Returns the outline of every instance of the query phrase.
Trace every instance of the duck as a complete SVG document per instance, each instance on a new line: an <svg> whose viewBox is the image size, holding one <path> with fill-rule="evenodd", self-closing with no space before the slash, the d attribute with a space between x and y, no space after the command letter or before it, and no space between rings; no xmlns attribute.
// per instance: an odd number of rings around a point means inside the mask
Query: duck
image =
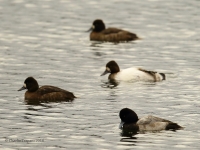
<svg viewBox="0 0 200 150"><path fill-rule="evenodd" d="M60 88L54 86L46 85L39 87L38 82L33 77L29 77L25 79L24 84L18 91L24 90L27 89L27 91L25 93L25 100L45 102L62 101L69 101L74 99L75 98L76 98L73 93L70 92Z"/></svg>
<svg viewBox="0 0 200 150"><path fill-rule="evenodd" d="M126 42L140 39L137 35L128 31L112 27L108 28L106 28L104 23L101 19L97 19L93 21L93 25L92 26L88 31L93 31L90 34L90 40L93 41L109 42L113 42L117 43L122 42Z"/></svg>
<svg viewBox="0 0 200 150"><path fill-rule="evenodd" d="M178 130L184 128L179 125L178 124L171 121L154 116L150 115L148 115L139 119L136 113L132 110L128 108L124 108L119 112L119 116L121 120L121 122L119 126L119 128L123 130L142 131L153 131L170 130Z"/></svg>
<svg viewBox="0 0 200 150"><path fill-rule="evenodd" d="M121 71L117 63L113 60L111 60L106 64L106 68L104 72L100 75L102 76L107 74L110 73L108 77L109 80L127 81L144 81L155 82L165 80L166 78L164 73L160 73L152 71L148 71L144 69L135 67L129 68L122 70Z"/></svg>

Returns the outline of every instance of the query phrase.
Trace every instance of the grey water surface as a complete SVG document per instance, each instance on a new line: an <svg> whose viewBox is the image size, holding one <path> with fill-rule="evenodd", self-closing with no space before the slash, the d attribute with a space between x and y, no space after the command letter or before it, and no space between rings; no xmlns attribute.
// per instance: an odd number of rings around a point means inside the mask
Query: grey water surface
<svg viewBox="0 0 200 150"><path fill-rule="evenodd" d="M95 1L91 0L84 1L66 0L0 0L0 116L1 120L0 129L0 149L83 149L178 149L200 149L200 35L200 0L195 0L143 0L139 1L133 0L112 0L108 1L102 0ZM176 122L185 128L183 130L139 133L134 135L126 135L118 128L120 121L118 114L120 110L125 107L133 109L139 117L149 114L158 116ZM105 68L106 63L111 60L116 60L122 69L130 67L137 66L150 70L164 72L168 76L166 81L155 83L132 82L122 83L115 87L107 83L107 76L99 77ZM16 91L21 88L27 76L33 76L42 85L54 85L72 92L78 97L72 102L44 103L37 105L29 105L24 102L24 91ZM107 27L116 27L125 29L136 33L142 40L126 43L115 44L111 43L101 43L89 41L89 32L84 32L91 27L93 20L98 18L103 19Z"/></svg>

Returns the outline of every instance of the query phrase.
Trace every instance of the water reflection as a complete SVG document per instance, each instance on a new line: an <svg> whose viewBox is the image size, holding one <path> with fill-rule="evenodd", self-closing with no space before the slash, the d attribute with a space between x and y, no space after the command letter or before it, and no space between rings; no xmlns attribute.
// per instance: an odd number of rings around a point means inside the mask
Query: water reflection
<svg viewBox="0 0 200 150"><path fill-rule="evenodd" d="M122 130L120 134L120 136L125 137L132 137L140 133L138 132L140 131L126 131ZM137 139L136 137L135 139Z"/></svg>
<svg viewBox="0 0 200 150"><path fill-rule="evenodd" d="M38 109L32 107L28 107L27 110L22 117L23 118L25 122L31 123L35 123L32 118L32 116L43 116L44 118L45 115L38 114L38 111L43 109L44 107L43 106L45 105L41 105L42 107L43 108L39 107Z"/></svg>
<svg viewBox="0 0 200 150"><path fill-rule="evenodd" d="M127 86L130 85L130 86L134 85L134 87L136 87L142 85L147 87L151 87L156 85L160 83L155 82L151 82L150 80L150 82L138 81L126 81L126 82L115 80L102 80L101 83L102 81L101 87L104 88L108 88L112 89L115 88L121 84L125 85L124 84Z"/></svg>
<svg viewBox="0 0 200 150"><path fill-rule="evenodd" d="M31 100L24 100L24 101L26 105L30 105L41 106L45 107L48 106L44 104L47 103L54 103L67 102L71 103L75 100L64 100L66 101L60 100L46 101Z"/></svg>
<svg viewBox="0 0 200 150"><path fill-rule="evenodd" d="M33 121L31 121L31 118L27 116L23 116L25 122L32 123L36 123ZM26 114L24 115L29 115L27 114Z"/></svg>
<svg viewBox="0 0 200 150"><path fill-rule="evenodd" d="M99 48L100 47L104 47L100 44L103 44L105 42L92 41L91 45L89 46L91 47L95 47Z"/></svg>
<svg viewBox="0 0 200 150"><path fill-rule="evenodd" d="M140 143L139 142L144 144L147 143L151 143L151 139L149 142L145 140L146 141L142 141L141 138L139 141L139 137L136 135L143 134L144 137L154 137L155 139L155 136L163 136L164 132L163 134L163 131L126 131L122 130L122 133L121 131L120 135L122 138L120 140L121 143L122 141L123 145L128 146L132 145L135 146L136 146L136 143ZM175 132L177 131L172 131ZM123 143L128 143L126 144ZM154 134L151 134L152 133Z"/></svg>
<svg viewBox="0 0 200 150"><path fill-rule="evenodd" d="M102 88L108 88L112 89L118 86L120 82L115 80L111 80L107 81L102 81L103 83L101 85Z"/></svg>
<svg viewBox="0 0 200 150"><path fill-rule="evenodd" d="M136 140L139 139L135 136L139 133L135 132L130 132L122 131L120 134L121 137L126 137L125 138L121 138L120 141L121 143L122 141L124 146L125 145L130 146L130 145L135 146L137 145L135 143L139 142ZM123 143L128 143L126 144Z"/></svg>
<svg viewBox="0 0 200 150"><path fill-rule="evenodd" d="M29 100L24 100L24 102L27 106L31 105L29 106L40 106L43 108L41 109L47 108L52 108L52 106L46 104L51 104L49 103L43 103L39 102L33 103L35 102L30 103L32 102L29 103ZM40 110L40 109L36 109L32 107L28 107L27 110L31 110L36 111ZM26 101L27 101L27 102L26 103Z"/></svg>
<svg viewBox="0 0 200 150"><path fill-rule="evenodd" d="M101 46L102 42L93 42L90 46L92 51L94 51L94 55L99 57L105 55L107 55L99 50L104 47L102 45Z"/></svg>

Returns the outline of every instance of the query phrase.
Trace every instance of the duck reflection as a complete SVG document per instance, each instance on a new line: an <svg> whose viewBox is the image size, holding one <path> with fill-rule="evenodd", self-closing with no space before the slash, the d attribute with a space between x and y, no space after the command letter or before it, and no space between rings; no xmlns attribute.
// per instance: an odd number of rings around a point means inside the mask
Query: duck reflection
<svg viewBox="0 0 200 150"><path fill-rule="evenodd" d="M50 106L44 104L47 103L45 104L54 103L61 103L65 102L69 103L67 102L71 103L74 101L72 100L63 101L61 100L47 101L32 100L26 100L25 98L24 103L27 105L33 105L37 106L50 107Z"/></svg>
<svg viewBox="0 0 200 150"><path fill-rule="evenodd" d="M103 53L100 49L104 46L100 45L103 43L101 42L93 42L90 46L92 51L94 52L94 55L100 57L105 55L105 53Z"/></svg>
<svg viewBox="0 0 200 150"><path fill-rule="evenodd" d="M121 137L124 137L120 139L120 142L127 143L128 146L132 145L135 146L137 145L135 143L139 142L136 140L138 139L135 135L139 134L136 132L138 131L122 131L120 134Z"/></svg>
<svg viewBox="0 0 200 150"><path fill-rule="evenodd" d="M95 41L91 43L90 47L104 47L100 44L104 43L102 42Z"/></svg>
<svg viewBox="0 0 200 150"><path fill-rule="evenodd" d="M100 87L104 88L108 88L112 89L118 86L120 82L116 80L111 80L107 81L101 81L104 83L100 85L102 86Z"/></svg>
<svg viewBox="0 0 200 150"><path fill-rule="evenodd" d="M137 131L128 131L122 130L120 134L120 136L125 137L127 137L137 139L136 137L132 137L138 134L140 133Z"/></svg>
<svg viewBox="0 0 200 150"><path fill-rule="evenodd" d="M51 108L53 107L46 104L39 103L37 104L33 104L36 106L32 106L32 103L31 105L27 104L27 109L25 110L27 110L24 114L24 116L22 116L25 122L31 123L35 123L35 120L34 122L32 116L39 116L43 117L45 115L37 113L38 111Z"/></svg>

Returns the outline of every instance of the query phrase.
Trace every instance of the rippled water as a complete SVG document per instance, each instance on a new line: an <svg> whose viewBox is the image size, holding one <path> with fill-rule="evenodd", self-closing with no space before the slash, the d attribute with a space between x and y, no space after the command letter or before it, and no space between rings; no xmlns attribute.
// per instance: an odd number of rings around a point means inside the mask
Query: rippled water
<svg viewBox="0 0 200 150"><path fill-rule="evenodd" d="M38 0L34 1L26 0L0 0L0 84L0 115L1 119L0 132L0 149L27 149L31 148L62 149L130 149L134 148L141 149L200 149L200 122L199 118L200 100L199 92L200 74L200 40L199 36L200 30L200 1L196 0L185 1L179 0L152 0L134 1L130 0L122 1L115 0L107 1L92 1ZM130 136L122 133L118 128L120 121L118 114L123 107L128 107L136 111L139 116L151 114L177 122L186 129L177 131L163 131L156 133L137 134ZM167 74L167 80L159 83L121 83L114 88L106 84L107 76L99 77L105 68L106 63L111 60L116 60L121 68L126 68L134 66L140 66L150 70L161 71ZM24 101L24 91L18 92L24 81L29 75L36 78L40 85L54 85L73 92L78 97L74 102L46 103L39 105L27 105ZM114 26L134 32L144 40L134 42L117 44L107 43L96 43L89 41L89 33L85 32L96 18L102 18L107 26Z"/></svg>

